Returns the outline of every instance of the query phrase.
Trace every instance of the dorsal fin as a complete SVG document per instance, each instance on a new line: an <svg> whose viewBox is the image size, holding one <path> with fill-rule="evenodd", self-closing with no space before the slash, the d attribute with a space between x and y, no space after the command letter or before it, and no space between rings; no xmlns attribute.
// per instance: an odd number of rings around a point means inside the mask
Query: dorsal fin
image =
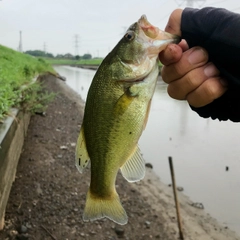
<svg viewBox="0 0 240 240"><path fill-rule="evenodd" d="M75 156L75 164L80 173L84 172L83 171L87 166L90 160L87 150L86 145L84 133L84 129L83 124L81 127L79 136L77 142Z"/></svg>
<svg viewBox="0 0 240 240"><path fill-rule="evenodd" d="M134 152L131 156L120 169L123 176L127 181L131 182L135 182L140 180L144 178L145 174L145 162L138 146L136 146L136 148Z"/></svg>

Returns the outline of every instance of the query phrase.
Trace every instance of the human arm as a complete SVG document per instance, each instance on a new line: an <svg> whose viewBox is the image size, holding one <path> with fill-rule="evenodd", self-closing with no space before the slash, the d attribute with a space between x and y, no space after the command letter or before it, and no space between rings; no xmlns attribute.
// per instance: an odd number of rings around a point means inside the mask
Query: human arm
<svg viewBox="0 0 240 240"><path fill-rule="evenodd" d="M169 84L168 91L171 96L177 99L186 99L194 111L198 112L201 117L211 117L214 119L225 120L240 121L240 31L237 30L240 23L240 15L228 11L223 9L209 8L199 9L186 9L183 11L179 9L173 12L166 27L166 31L181 35L187 42L183 42L178 45L170 45L160 56L161 62L166 65L162 70L163 78ZM194 58L195 63L189 63L189 58L194 49L197 54ZM200 46L203 48L197 47L193 46Z"/></svg>

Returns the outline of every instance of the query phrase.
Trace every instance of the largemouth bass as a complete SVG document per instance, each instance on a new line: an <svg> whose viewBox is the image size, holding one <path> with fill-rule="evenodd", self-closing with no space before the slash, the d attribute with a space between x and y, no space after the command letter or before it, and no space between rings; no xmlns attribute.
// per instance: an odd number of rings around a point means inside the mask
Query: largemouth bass
<svg viewBox="0 0 240 240"><path fill-rule="evenodd" d="M83 219L85 221L100 219L106 217L119 224L126 224L128 220L127 214L122 206L118 195L115 188L115 181L119 168L124 178L130 182L140 181L144 176L145 172L145 164L138 146L138 141L146 125L151 101L159 72L158 65L158 55L170 42L179 42L179 37L162 31L150 24L144 14L138 21L130 26L126 33L113 50L108 54L99 67L92 81L87 97L83 121L77 143L76 150L76 166L81 173L91 159L91 181L86 200L86 205L84 210Z"/></svg>

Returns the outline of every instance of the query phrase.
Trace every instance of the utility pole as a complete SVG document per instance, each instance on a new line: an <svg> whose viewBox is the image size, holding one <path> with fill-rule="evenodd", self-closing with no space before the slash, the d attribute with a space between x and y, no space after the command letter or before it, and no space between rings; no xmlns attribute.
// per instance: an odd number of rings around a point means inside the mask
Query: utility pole
<svg viewBox="0 0 240 240"><path fill-rule="evenodd" d="M175 0L175 1L178 5L179 6L186 5L184 6L190 7L194 7L195 2L198 6L199 7L203 6L206 1L207 0Z"/></svg>
<svg viewBox="0 0 240 240"><path fill-rule="evenodd" d="M75 52L75 56L79 55L79 35L77 34L75 35L74 36L74 44Z"/></svg>
<svg viewBox="0 0 240 240"><path fill-rule="evenodd" d="M47 46L45 41L43 45L43 50L46 55L47 52Z"/></svg>
<svg viewBox="0 0 240 240"><path fill-rule="evenodd" d="M20 37L18 50L19 52L23 52L22 43L22 31L20 31Z"/></svg>

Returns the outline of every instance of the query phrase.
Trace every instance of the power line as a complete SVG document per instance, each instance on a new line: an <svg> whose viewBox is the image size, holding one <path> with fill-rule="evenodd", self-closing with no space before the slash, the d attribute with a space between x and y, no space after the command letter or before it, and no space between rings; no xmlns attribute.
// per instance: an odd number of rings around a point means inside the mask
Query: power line
<svg viewBox="0 0 240 240"><path fill-rule="evenodd" d="M238 8L231 9L230 11L235 11L240 10L240 7L236 7Z"/></svg>
<svg viewBox="0 0 240 240"><path fill-rule="evenodd" d="M202 3L197 5L200 7L202 7L206 1L207 0L174 0L178 6L179 7L183 6L184 5L188 6L189 7L193 7L194 3ZM172 10L170 11L161 18L159 19L157 23L158 23L163 20L169 17L172 12ZM186 5L185 3L186 1Z"/></svg>
<svg viewBox="0 0 240 240"><path fill-rule="evenodd" d="M208 4L212 5L210 6L215 5L216 5L223 2L226 2L226 0L219 0L221 1L216 1Z"/></svg>

